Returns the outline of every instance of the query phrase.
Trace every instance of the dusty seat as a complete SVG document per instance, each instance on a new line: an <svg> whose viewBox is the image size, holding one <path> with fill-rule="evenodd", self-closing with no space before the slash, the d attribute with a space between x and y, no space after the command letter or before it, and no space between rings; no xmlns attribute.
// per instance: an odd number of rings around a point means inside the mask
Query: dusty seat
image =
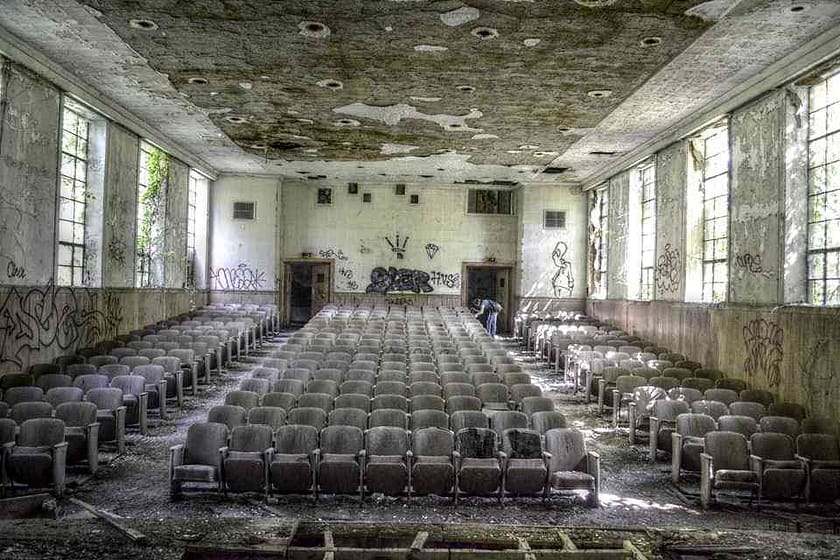
<svg viewBox="0 0 840 560"><path fill-rule="evenodd" d="M320 451L318 447L318 432L314 427L306 425L290 425L280 426L276 433L275 451L272 456L269 469L272 490L283 494L306 493L311 492L315 495L315 477Z"/></svg>
<svg viewBox="0 0 840 560"><path fill-rule="evenodd" d="M538 432L531 430L514 428L505 431L502 438L503 444L503 450L506 456L505 462L504 491L509 494L518 495L541 495L545 500L548 496L549 488L549 466L548 455L544 452L541 438Z"/></svg>
<svg viewBox="0 0 840 560"><path fill-rule="evenodd" d="M762 498L779 499L801 498L805 488L806 478L805 464L795 457L795 442L788 434L771 433L756 433L751 436L750 441L753 468L760 478Z"/></svg>
<svg viewBox="0 0 840 560"><path fill-rule="evenodd" d="M493 430L482 428L464 428L457 432L455 439L458 453L456 470L458 483L455 490L455 498L456 504L460 495L465 493L479 495L496 494L501 501L502 495L502 467L504 459L504 455L499 449L497 433Z"/></svg>
<svg viewBox="0 0 840 560"><path fill-rule="evenodd" d="M17 444L12 446L6 457L6 474L12 481L25 484L31 488L42 488L52 485L57 496L62 496L64 492L67 444L65 440L65 426L62 420L50 418L33 418L25 421L21 424Z"/></svg>
<svg viewBox="0 0 840 560"><path fill-rule="evenodd" d="M431 427L417 430L413 433L412 442L411 473L411 492L418 494L426 494L447 495L451 493L455 480L455 465L454 437L450 431Z"/></svg>
<svg viewBox="0 0 840 560"><path fill-rule="evenodd" d="M358 492L361 500L363 497L363 478L365 458L364 443L364 436L361 429L351 426L328 426L321 431L321 455L318 467L317 479L319 493L353 493Z"/></svg>
<svg viewBox="0 0 840 560"><path fill-rule="evenodd" d="M229 431L226 425L212 422L194 424L189 427L185 444L173 446L170 450L170 498L175 499L180 497L183 483L213 484L219 492L223 490L221 475L221 457L227 443Z"/></svg>
<svg viewBox="0 0 840 560"><path fill-rule="evenodd" d="M224 468L222 472L224 487L234 492L267 492L268 478L268 466L271 462L273 433L271 427L265 425L251 424L234 428L230 436L230 442L222 456Z"/></svg>
<svg viewBox="0 0 840 560"><path fill-rule="evenodd" d="M758 474L751 469L748 445L746 437L740 433L725 431L714 431L706 434L704 438L704 451L701 455L701 503L705 509L710 506L715 490L749 491L751 500L755 498L760 498L760 480Z"/></svg>
<svg viewBox="0 0 840 560"><path fill-rule="evenodd" d="M409 471L409 464L411 453L409 446L409 432L401 428L386 426L370 428L365 434L365 475L366 487L369 492L379 492L390 495L402 494L410 484Z"/></svg>
<svg viewBox="0 0 840 560"><path fill-rule="evenodd" d="M561 492L577 491L582 490L587 491L587 505L591 507L597 507L599 503L600 475L600 457L597 453L586 450L585 444L582 433L576 430L567 428L550 429L545 435L545 449L549 456L549 473L551 489Z"/></svg>

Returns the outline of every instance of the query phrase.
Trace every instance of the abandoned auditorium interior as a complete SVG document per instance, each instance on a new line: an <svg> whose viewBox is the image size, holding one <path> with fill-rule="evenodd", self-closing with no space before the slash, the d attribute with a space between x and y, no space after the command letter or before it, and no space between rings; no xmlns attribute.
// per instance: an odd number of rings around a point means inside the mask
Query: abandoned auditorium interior
<svg viewBox="0 0 840 560"><path fill-rule="evenodd" d="M449 560L562 558L650 560L840 559L840 0L0 0L0 559L129 559Z"/></svg>

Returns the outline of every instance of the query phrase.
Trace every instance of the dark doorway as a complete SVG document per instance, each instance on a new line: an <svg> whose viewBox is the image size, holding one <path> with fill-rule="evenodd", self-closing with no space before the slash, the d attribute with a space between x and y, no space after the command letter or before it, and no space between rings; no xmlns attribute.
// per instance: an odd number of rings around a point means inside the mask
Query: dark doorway
<svg viewBox="0 0 840 560"><path fill-rule="evenodd" d="M284 263L285 277L284 295L286 324L295 325L302 325L309 321L330 299L331 273L331 263L327 262L288 261Z"/></svg>
<svg viewBox="0 0 840 560"><path fill-rule="evenodd" d="M464 304L471 306L475 299L489 298L501 304L503 309L499 316L497 326L499 334L509 334L512 301L511 292L512 267L508 265L485 265L464 263L464 272L463 276L466 280L462 290L462 299Z"/></svg>

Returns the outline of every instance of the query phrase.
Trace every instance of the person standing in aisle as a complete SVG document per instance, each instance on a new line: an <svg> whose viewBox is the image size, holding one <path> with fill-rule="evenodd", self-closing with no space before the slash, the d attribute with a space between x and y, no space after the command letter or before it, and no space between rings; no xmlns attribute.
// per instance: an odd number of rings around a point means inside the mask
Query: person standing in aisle
<svg viewBox="0 0 840 560"><path fill-rule="evenodd" d="M473 302L476 309L475 317L479 318L482 314L486 313L485 326L486 330L490 336L495 337L496 335L498 314L501 312L502 308L501 304L489 298L478 298Z"/></svg>

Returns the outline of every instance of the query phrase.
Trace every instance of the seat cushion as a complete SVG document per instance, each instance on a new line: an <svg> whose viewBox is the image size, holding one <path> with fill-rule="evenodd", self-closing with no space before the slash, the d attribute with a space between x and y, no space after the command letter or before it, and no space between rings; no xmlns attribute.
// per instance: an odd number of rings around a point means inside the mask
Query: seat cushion
<svg viewBox="0 0 840 560"><path fill-rule="evenodd" d="M256 457L248 457L244 455L255 455L250 453L242 453L243 456L235 458L230 456L224 461L225 471L225 478L228 488L235 492L261 492L264 488L265 466L260 453L255 453Z"/></svg>
<svg viewBox="0 0 840 560"><path fill-rule="evenodd" d="M715 470L714 483L715 488L742 490L750 490L755 489L758 485L758 478L755 472L745 470L725 469Z"/></svg>
<svg viewBox="0 0 840 560"><path fill-rule="evenodd" d="M402 493L407 485L407 468L401 457L387 456L372 456L367 464L365 473L367 486L368 490L372 492L380 492L385 494L394 495Z"/></svg>
<svg viewBox="0 0 840 560"><path fill-rule="evenodd" d="M454 468L448 457L427 457L428 461L418 461L413 465L412 474L412 490L418 494L435 494L442 495L450 493L452 489L454 481Z"/></svg>
<svg viewBox="0 0 840 560"><path fill-rule="evenodd" d="M507 462L506 479L506 490L511 493L526 494L530 494L540 492L544 489L547 470L544 461L540 459L511 459Z"/></svg>
<svg viewBox="0 0 840 560"><path fill-rule="evenodd" d="M181 465L174 468L174 476L177 481L203 482L212 483L217 481L218 468L208 465Z"/></svg>
<svg viewBox="0 0 840 560"><path fill-rule="evenodd" d="M404 463L404 459L402 456L380 455L372 455L367 457L367 464L381 464L385 463L396 464L400 464Z"/></svg>
<svg viewBox="0 0 840 560"><path fill-rule="evenodd" d="M310 491L312 486L312 472L309 457L305 454L284 454L280 455L275 455L270 467L271 482L276 491L282 493L302 493Z"/></svg>
<svg viewBox="0 0 840 560"><path fill-rule="evenodd" d="M497 459L464 458L459 473L459 487L463 492L475 494L483 494L494 493L499 489L501 482L501 467Z"/></svg>
<svg viewBox="0 0 840 560"><path fill-rule="evenodd" d="M230 460L244 460L257 461L262 462L263 456L263 452L258 451L254 452L240 451L229 451L227 459Z"/></svg>
<svg viewBox="0 0 840 560"><path fill-rule="evenodd" d="M804 487L806 476L805 469L781 468L783 469L766 468L763 473L762 490L762 495L768 498L781 499L786 499L800 496Z"/></svg>
<svg viewBox="0 0 840 560"><path fill-rule="evenodd" d="M52 479L52 456L48 447L16 447L8 458L7 467L12 480L36 487L41 487L49 485Z"/></svg>
<svg viewBox="0 0 840 560"><path fill-rule="evenodd" d="M551 484L553 488L560 490L571 490L578 489L593 490L595 487L595 480L593 476L587 473L576 471L557 471L552 473L551 478Z"/></svg>
<svg viewBox="0 0 840 560"><path fill-rule="evenodd" d="M763 461L763 463L765 470L770 469L804 469L802 462L795 460L773 460L769 459Z"/></svg>
<svg viewBox="0 0 840 560"><path fill-rule="evenodd" d="M414 463L419 464L451 464L451 460L449 456L414 456Z"/></svg>

